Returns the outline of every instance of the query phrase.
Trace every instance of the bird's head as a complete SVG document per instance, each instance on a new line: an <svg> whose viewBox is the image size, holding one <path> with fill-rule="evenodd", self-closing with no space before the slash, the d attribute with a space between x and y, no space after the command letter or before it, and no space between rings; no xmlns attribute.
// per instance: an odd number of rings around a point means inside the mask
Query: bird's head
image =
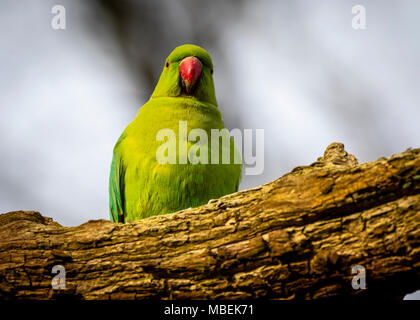
<svg viewBox="0 0 420 320"><path fill-rule="evenodd" d="M174 49L165 61L162 73L151 98L164 97L176 97L189 96L201 101L217 106L213 80L213 65L209 54L203 48L193 45L183 45Z"/></svg>

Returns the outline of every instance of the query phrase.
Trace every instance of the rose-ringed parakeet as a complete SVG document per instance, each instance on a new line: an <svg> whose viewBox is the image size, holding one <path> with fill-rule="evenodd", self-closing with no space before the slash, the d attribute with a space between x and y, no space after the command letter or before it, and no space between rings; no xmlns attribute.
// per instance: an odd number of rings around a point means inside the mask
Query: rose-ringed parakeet
<svg viewBox="0 0 420 320"><path fill-rule="evenodd" d="M127 126L114 147L109 184L110 221L119 222L132 221L155 215L164 214L207 203L211 199L215 199L238 190L241 174L241 163L234 160L239 152L235 146L232 138L227 138L228 144L223 144L223 138L212 140L212 131L223 131L224 125L221 113L217 105L213 80L213 64L209 55L203 48L193 45L183 45L175 49L165 61L162 73L150 100L141 107L135 119ZM158 132L163 129L172 130L176 135L176 144L172 150L176 150L176 163L160 163L157 154L165 139L158 139ZM196 155L206 159L200 163L190 161L188 154L194 144L204 142L204 137L187 138L193 129L203 129L208 136L208 148L202 147ZM227 151L228 156L223 158L223 151ZM216 154L212 160L212 152Z"/></svg>

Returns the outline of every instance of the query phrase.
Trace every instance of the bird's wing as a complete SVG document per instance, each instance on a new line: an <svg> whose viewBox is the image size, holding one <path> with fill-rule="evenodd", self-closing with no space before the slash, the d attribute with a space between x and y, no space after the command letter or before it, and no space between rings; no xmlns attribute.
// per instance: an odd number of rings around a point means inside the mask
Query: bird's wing
<svg viewBox="0 0 420 320"><path fill-rule="evenodd" d="M113 157L111 165L111 170L109 182L109 197L110 217L111 221L116 222L125 222L124 211L124 176L125 170L124 166L123 159L121 152L120 144L125 137L121 136L114 148Z"/></svg>

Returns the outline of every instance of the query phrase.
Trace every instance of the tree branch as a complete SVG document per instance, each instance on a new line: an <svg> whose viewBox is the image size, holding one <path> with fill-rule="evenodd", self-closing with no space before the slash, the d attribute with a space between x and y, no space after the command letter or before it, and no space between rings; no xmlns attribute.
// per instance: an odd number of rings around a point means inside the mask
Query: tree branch
<svg viewBox="0 0 420 320"><path fill-rule="evenodd" d="M411 150L369 163L358 165L356 158L345 151L342 144L334 143L327 148L325 155L309 166L296 168L290 173L270 183L210 201L207 205L126 224L115 224L105 220L89 221L77 227L64 227L36 212L15 211L0 215L0 298L43 299L61 297L89 299L193 298L208 299L271 298L289 299L296 298L312 299L348 295L377 297L386 296L397 298L420 288L420 149ZM351 285L353 265L363 265L366 270L366 290L354 290ZM66 272L66 289L54 290L51 286L53 265L64 265Z"/></svg>

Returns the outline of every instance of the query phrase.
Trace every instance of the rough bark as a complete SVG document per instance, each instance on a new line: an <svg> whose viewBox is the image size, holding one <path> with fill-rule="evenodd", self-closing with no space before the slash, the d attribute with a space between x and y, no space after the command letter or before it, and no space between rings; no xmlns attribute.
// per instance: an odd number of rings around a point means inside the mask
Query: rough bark
<svg viewBox="0 0 420 320"><path fill-rule="evenodd" d="M88 299L194 298L207 299L230 299L247 298L312 299L338 296L401 297L420 288L420 149L404 151L389 158L359 165L355 157L346 153L342 144L334 143L327 148L325 155L309 166L300 167L270 183L210 201L207 205L126 224L115 224L105 220L89 221L77 227L64 227L37 212L16 211L0 215L0 297L45 299L62 297ZM56 290L51 289L52 269L53 265L63 265L66 270L66 289ZM351 283L353 265L365 266L367 278L365 290L353 290Z"/></svg>

